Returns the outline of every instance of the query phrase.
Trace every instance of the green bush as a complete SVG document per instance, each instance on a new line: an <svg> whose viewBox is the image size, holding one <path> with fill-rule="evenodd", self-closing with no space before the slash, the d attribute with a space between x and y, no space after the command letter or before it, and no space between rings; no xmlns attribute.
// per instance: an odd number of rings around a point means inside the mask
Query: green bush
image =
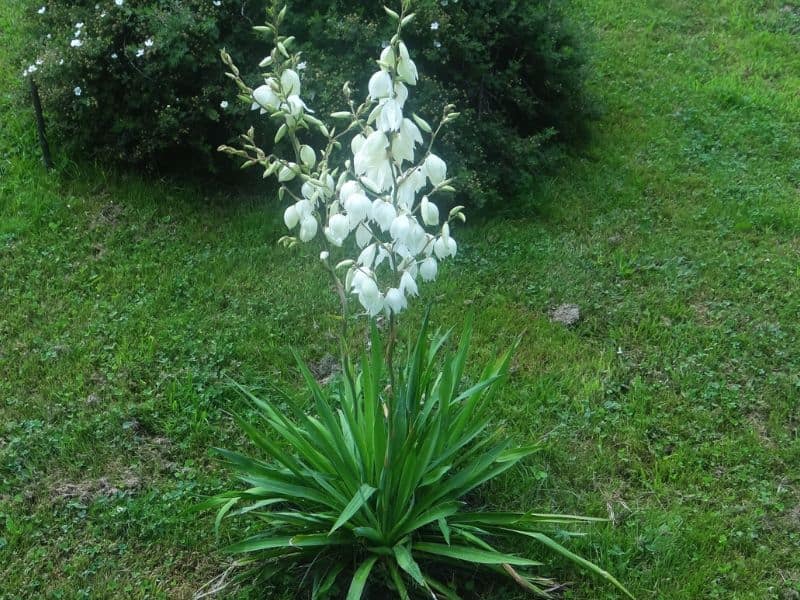
<svg viewBox="0 0 800 600"><path fill-rule="evenodd" d="M578 143L586 138L588 122L598 111L585 92L586 56L580 41L581 31L564 15L562 0L418 0L413 4L417 19L406 29L406 41L423 76L413 96L411 107L425 117L437 117L445 103L454 103L462 116L438 142L440 152L459 179L458 187L472 208L486 207L496 209L515 200L515 195L530 190L530 179L563 148L564 143ZM342 108L340 82L347 80L362 86L374 68L374 58L392 34L381 3L373 0L304 0L292 2L284 30L302 42L308 65L304 87L309 102L322 114Z"/></svg>
<svg viewBox="0 0 800 600"><path fill-rule="evenodd" d="M537 450L536 446L517 448L498 431L490 432L491 404L508 374L510 351L489 363L476 383L461 387L471 331L468 326L456 351L438 360L448 336L427 337L427 318L399 373L392 378L376 328L372 328L371 346L357 368L345 358L343 375L332 393L319 385L305 365L297 359L312 399L312 415L300 402L282 393L274 400L261 400L247 393L262 417L256 424L240 418L239 423L260 452L257 458L226 450L219 451L245 488L214 497L200 508L218 508L216 527L227 517L237 516L250 522L250 536L228 548L251 568L239 577L263 580L278 574L293 576L312 589L312 598L345 597L358 600L368 587L375 598L398 597L454 598L478 567L511 578L525 589L542 596L553 582L534 573L542 563L502 551L510 538L527 539L598 574L624 591L612 576L554 541L578 526L597 519L554 514L493 512L475 507L475 490Z"/></svg>
<svg viewBox="0 0 800 600"><path fill-rule="evenodd" d="M125 0L119 5L113 0L36 0L28 9L32 55L26 60L36 68L34 75L39 85L51 135L73 155L176 171L206 169L215 162L230 164L215 152L216 146L230 139L230 132L246 129L251 120L248 109L237 102L219 59L219 48L226 46L242 55L256 56L264 45L251 27L263 21L266 1L255 0L244 3L232 0Z"/></svg>
<svg viewBox="0 0 800 600"><path fill-rule="evenodd" d="M209 0L125 0L120 7L112 0L38 0L29 7L31 51L25 62L34 64L52 134L72 155L176 171L206 169L214 163L235 169L236 163L213 152L219 144L230 141L230 132L243 131L253 124L262 129L260 141L271 140L268 119L255 119L248 107L239 102L219 60L219 50L224 47L251 71L241 75L254 85L260 80L256 66L268 47L251 29L263 23L267 1ZM459 179L458 187L471 208L499 208L530 188L531 179L564 145L584 139L587 121L596 110L584 92L585 58L578 29L563 15L562 0L417 0L417 22L408 29L407 42L423 74L411 108L428 117L437 117L445 104L454 103L463 116L439 141L441 153ZM309 103L322 115L344 108L340 85L345 79L361 85L374 70L374 58L391 35L381 2L370 0L302 0L291 5L285 29L302 41L308 67L303 75ZM81 47L70 47L71 40L80 39ZM77 38L76 23L84 23Z"/></svg>

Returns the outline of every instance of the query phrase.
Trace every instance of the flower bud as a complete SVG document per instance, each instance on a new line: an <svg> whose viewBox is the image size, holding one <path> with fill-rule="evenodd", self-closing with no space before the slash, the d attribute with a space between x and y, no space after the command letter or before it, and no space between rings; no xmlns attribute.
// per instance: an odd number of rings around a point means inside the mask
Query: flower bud
<svg viewBox="0 0 800 600"><path fill-rule="evenodd" d="M414 113L412 117L415 122L419 127L421 129L426 133L431 134L432 130L431 126L423 119Z"/></svg>
<svg viewBox="0 0 800 600"><path fill-rule="evenodd" d="M303 145L300 149L300 156L302 163L310 169L313 169L316 163L316 155L314 151L311 147L307 145Z"/></svg>
<svg viewBox="0 0 800 600"><path fill-rule="evenodd" d="M352 266L355 262L351 259L347 259L339 262L335 267L336 270Z"/></svg>

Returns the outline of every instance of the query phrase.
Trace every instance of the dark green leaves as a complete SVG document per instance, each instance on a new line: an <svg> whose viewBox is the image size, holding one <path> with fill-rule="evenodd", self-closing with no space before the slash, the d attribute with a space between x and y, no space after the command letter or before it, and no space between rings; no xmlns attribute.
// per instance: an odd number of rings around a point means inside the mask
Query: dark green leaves
<svg viewBox="0 0 800 600"><path fill-rule="evenodd" d="M542 594L537 578L511 567L534 569L542 563L495 549L486 540L490 534L495 541L514 535L532 536L551 550L619 585L606 571L573 554L544 534L592 520L582 517L529 513L465 512L464 496L534 453L538 446L517 447L489 433L489 400L507 376L510 353L504 353L487 365L478 379L462 387L471 328L469 322L455 354L446 354L450 334L428 336L426 316L421 333L408 349L407 360L390 381L378 331L373 326L371 349L356 363L345 357L342 376L334 389L323 389L298 357L298 367L310 392L314 415L296 409L301 405L284 394L292 419L276 404L243 391L263 418L257 425L238 417L239 424L266 460L252 458L237 452L219 450L233 472L250 486L245 490L224 493L203 505L217 510L216 527L227 517L249 517L258 533L228 548L229 552L250 555L262 561L264 577L297 566L308 572L314 598L321 600L337 589L338 578L349 578L348 600L359 600L371 578L393 589L400 598L412 597L415 589L457 599L457 591L432 578L426 569L435 562L442 566L471 564L508 575L527 590Z"/></svg>

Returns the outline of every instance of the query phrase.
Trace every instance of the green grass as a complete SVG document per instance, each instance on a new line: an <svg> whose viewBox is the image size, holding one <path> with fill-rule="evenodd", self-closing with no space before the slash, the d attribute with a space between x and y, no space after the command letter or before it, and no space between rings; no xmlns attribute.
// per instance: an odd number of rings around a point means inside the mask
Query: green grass
<svg viewBox="0 0 800 600"><path fill-rule="evenodd" d="M511 381L496 407L496 423L521 443L546 436L546 452L485 490L492 504L613 517L572 546L613 573L640 598L800 598L800 259L800 6L780 1L578 0L573 11L595 27L592 87L607 107L588 155L575 158L505 214L461 231L459 258L424 295L436 299L434 323L460 326L465 309L477 312L474 366L526 330ZM20 94L20 65L0 61L0 493L0 597L187 597L228 565L213 535L213 517L184 514L201 497L225 489L227 476L211 458L207 448L245 444L226 413L244 405L225 383L225 373L255 388L267 381L299 386L288 346L313 362L334 348L334 299L318 277L301 276L316 264L311 251L292 253L276 247L281 215L269 198L238 198L108 173L60 158L59 174L45 174L40 166L30 110ZM615 591L561 562L549 571L572 584L566 598L616 598ZM1 56L14 55L19 2L0 0ZM548 321L547 310L563 301L580 304L584 318L570 330ZM482 598L508 598L507 588L478 583ZM232 597L258 597L258 591L241 588Z"/></svg>

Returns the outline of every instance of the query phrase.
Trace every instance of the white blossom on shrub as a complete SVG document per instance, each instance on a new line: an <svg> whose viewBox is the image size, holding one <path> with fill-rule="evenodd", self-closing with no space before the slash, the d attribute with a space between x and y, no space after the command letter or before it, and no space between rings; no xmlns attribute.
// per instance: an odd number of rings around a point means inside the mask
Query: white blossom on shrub
<svg viewBox="0 0 800 600"><path fill-rule="evenodd" d="M355 297L368 316L399 314L418 293L417 280L430 281L436 278L439 262L455 255L458 247L450 232L450 222L465 219L461 207L455 207L443 221L435 197L453 191L445 162L431 150L441 128L459 115L448 105L435 129L417 115L404 112L410 86L416 85L420 75L401 36L403 28L414 18L414 13L402 16L387 8L387 12L397 23L397 32L380 53L377 71L369 78L367 99L357 107L352 99L349 82L342 87L350 109L330 115L342 125L338 130L319 119L302 98L303 86L298 72L306 67L299 54L288 52L294 38L280 35L279 28L285 14L285 7L270 25L255 28L273 34L276 46L260 65L265 71L263 84L251 89L242 79L230 56L224 50L221 55L241 93L240 98L261 114L269 115L279 126L274 143L289 140L295 156L289 158L268 154L256 145L253 130L243 135L242 149L222 145L221 150L246 159L245 166L262 165L265 178L275 175L280 183L279 198L290 201L284 212L284 223L294 234L280 239L286 246L317 240L323 247L321 257L335 280L344 308L348 297ZM327 141L326 146L316 149L300 140L300 135L318 131ZM334 268L329 261L333 248L341 248L343 259ZM349 157L334 164L334 151L345 147Z"/></svg>

